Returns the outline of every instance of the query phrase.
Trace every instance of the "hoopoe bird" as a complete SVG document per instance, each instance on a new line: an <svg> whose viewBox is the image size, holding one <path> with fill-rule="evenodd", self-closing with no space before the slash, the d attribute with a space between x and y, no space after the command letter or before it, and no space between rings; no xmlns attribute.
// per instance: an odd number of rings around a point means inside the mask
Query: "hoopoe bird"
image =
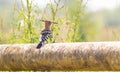
<svg viewBox="0 0 120 72"><path fill-rule="evenodd" d="M44 42L47 41L51 36L52 38L52 33L50 29L52 23L56 24L58 23L46 20L42 20L40 21L45 22L45 28L41 31L40 38L40 42L37 46L36 48L39 49L43 46Z"/></svg>

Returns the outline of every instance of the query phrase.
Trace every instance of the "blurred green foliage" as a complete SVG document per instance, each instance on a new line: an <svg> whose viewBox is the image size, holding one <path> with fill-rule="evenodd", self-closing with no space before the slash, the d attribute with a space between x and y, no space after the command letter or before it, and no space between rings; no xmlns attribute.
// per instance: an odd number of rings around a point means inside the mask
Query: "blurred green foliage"
<svg viewBox="0 0 120 72"><path fill-rule="evenodd" d="M5 11L1 11L0 9L0 44L4 44L11 43L11 44L16 43L38 43L39 41L39 35L41 31L44 27L44 23L43 23L40 21L41 19L54 21L58 23L59 24L53 24L51 28L53 35L53 40L49 40L51 41L58 42L80 42L93 41L120 40L120 32L119 34L120 29L119 24L120 26L120 8L115 9L117 10L112 11L106 10L95 12L88 12L86 9L86 3L84 3L84 0L50 0L50 3L47 4L45 8L40 8L37 4L35 5L33 4L34 0L13 0L15 1L11 11L8 11L9 14L6 14L7 8ZM5 1L7 0L2 0ZM66 58L66 60L65 63L67 60ZM25 5L24 3L25 1Z"/></svg>
<svg viewBox="0 0 120 72"><path fill-rule="evenodd" d="M77 0L75 1L71 0L71 4L68 6L68 10L69 14L67 15L71 16L69 18L71 22L71 28L72 30L71 31L73 32L69 33L68 34L68 38L67 38L69 42L69 39L71 39L70 42L73 41L71 42L75 42L78 41L76 42L82 41L86 41L86 36L85 32L87 28L86 26L86 22L89 21L85 18L88 16L85 16L85 5L81 5L83 4L83 0Z"/></svg>
<svg viewBox="0 0 120 72"><path fill-rule="evenodd" d="M34 10L34 7L32 5L32 1L26 0L26 6L27 4L26 8L25 5L24 5L22 0L21 1L21 6L19 10L16 6L14 6L15 8L14 7L15 12L13 12L18 14L13 17L16 22L15 23L13 22L11 23L15 25L13 31L13 32L10 38L9 39L10 43L33 43L37 41L38 40L38 36L36 30L35 32L35 27L37 20L35 18L35 14L31 12L35 11Z"/></svg>
<svg viewBox="0 0 120 72"><path fill-rule="evenodd" d="M83 2L83 0L50 0L50 4L49 2L44 9L43 9L38 6L33 4L33 0L25 0L26 4L23 3L23 0L20 0L20 2L21 3L17 4L17 1L15 1L13 9L10 21L8 22L9 26L9 30L8 28L7 31L2 31L4 30L2 26L3 24L1 20L0 21L1 28L0 31L0 43L34 43L39 42L39 36L40 32L44 27L44 25L41 21L40 23L40 19L45 19L57 22L59 24L53 24L51 28L51 29L53 33L54 42L73 42L88 41L92 40L97 32L97 25L95 25L95 23L90 21L90 15L86 10L86 3Z"/></svg>

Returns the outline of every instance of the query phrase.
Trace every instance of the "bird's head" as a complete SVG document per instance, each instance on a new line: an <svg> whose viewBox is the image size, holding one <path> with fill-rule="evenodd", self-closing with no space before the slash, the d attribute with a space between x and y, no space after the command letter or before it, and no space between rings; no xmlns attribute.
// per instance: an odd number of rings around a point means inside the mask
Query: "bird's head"
<svg viewBox="0 0 120 72"><path fill-rule="evenodd" d="M58 24L56 22L45 20L39 20L45 23L45 30L50 30L51 23L52 24Z"/></svg>

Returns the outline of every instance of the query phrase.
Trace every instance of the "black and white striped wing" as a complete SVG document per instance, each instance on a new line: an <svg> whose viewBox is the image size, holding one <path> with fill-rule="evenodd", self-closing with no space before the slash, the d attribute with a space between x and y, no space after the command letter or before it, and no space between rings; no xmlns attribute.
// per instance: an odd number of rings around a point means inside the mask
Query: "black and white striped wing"
<svg viewBox="0 0 120 72"><path fill-rule="evenodd" d="M50 30L45 30L41 32L40 39L40 43L38 44L36 48L38 49L41 48L44 43L44 41L47 41L48 39L48 38L52 37L52 34Z"/></svg>
<svg viewBox="0 0 120 72"><path fill-rule="evenodd" d="M44 31L40 34L42 34L41 39L43 41L47 41L49 37L50 38L52 35L51 31Z"/></svg>

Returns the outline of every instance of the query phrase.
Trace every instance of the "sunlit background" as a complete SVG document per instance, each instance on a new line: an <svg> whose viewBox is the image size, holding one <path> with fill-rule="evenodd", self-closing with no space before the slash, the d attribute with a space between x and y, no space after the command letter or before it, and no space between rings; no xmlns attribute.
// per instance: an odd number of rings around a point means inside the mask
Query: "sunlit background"
<svg viewBox="0 0 120 72"><path fill-rule="evenodd" d="M58 22L58 25L53 25L52 29L55 42L74 42L101 41L119 41L120 39L120 32L119 34L120 28L120 0L0 0L0 42L1 44L8 43L35 43L39 42L39 36L40 32L44 27L44 23L41 22L40 19L45 19Z"/></svg>
<svg viewBox="0 0 120 72"><path fill-rule="evenodd" d="M104 9L111 9L111 10L119 6L120 4L120 0L89 0L87 4L88 9L92 11L96 11Z"/></svg>

